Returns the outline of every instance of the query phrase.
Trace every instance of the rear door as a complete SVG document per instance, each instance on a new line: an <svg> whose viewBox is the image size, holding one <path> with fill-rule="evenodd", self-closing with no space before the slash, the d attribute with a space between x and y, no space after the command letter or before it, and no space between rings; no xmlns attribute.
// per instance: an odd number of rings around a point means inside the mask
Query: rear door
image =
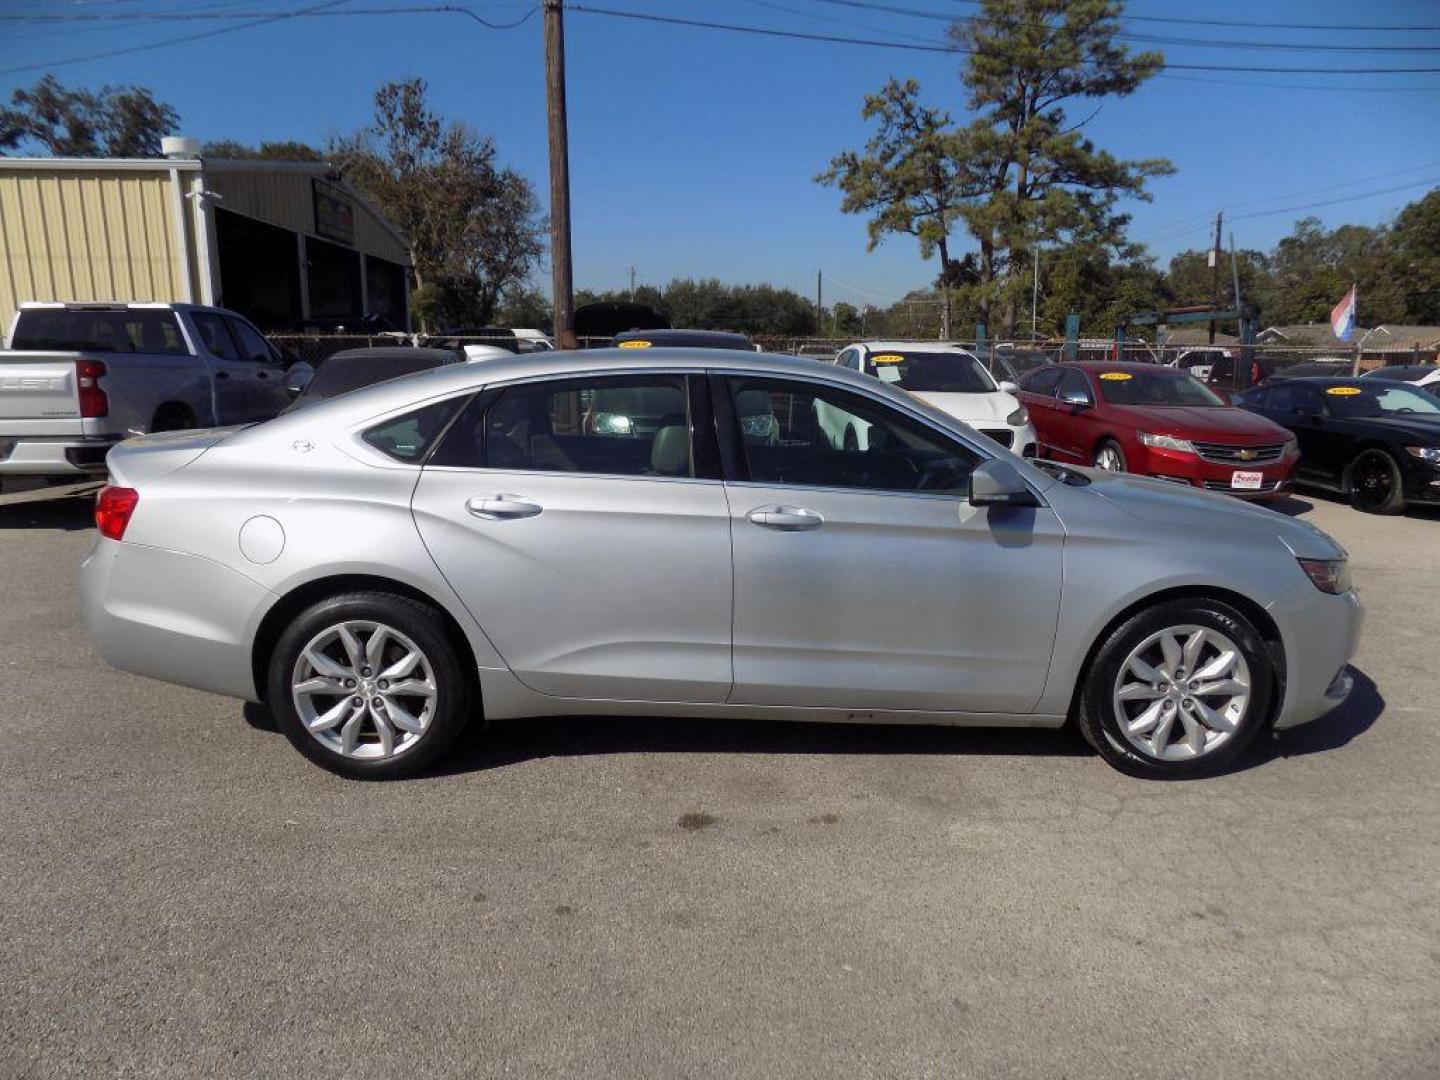
<svg viewBox="0 0 1440 1080"><path fill-rule="evenodd" d="M724 702L731 690L732 575L729 507L719 471L705 385L694 376L678 372L536 380L482 393L458 418L423 470L412 501L416 523L434 560L516 676L533 690L550 696L644 701Z"/></svg>

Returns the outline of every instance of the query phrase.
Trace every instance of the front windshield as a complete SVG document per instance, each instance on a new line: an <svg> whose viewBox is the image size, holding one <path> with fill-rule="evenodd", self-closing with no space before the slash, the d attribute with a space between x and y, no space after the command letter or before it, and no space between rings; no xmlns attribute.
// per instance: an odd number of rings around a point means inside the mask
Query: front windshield
<svg viewBox="0 0 1440 1080"><path fill-rule="evenodd" d="M997 389L995 382L979 361L972 355L962 352L931 352L907 351L872 354L865 361L865 372L907 391L945 393L990 393Z"/></svg>
<svg viewBox="0 0 1440 1080"><path fill-rule="evenodd" d="M1102 397L1111 404L1136 406L1164 406L1219 407L1226 403L1187 372L1158 369L1137 372L1125 371L1102 371L1098 377Z"/></svg>
<svg viewBox="0 0 1440 1080"><path fill-rule="evenodd" d="M1440 415L1440 399L1399 385L1378 382L1369 384L1340 385L1325 387L1326 400L1333 414L1340 417L1371 418L1412 414Z"/></svg>

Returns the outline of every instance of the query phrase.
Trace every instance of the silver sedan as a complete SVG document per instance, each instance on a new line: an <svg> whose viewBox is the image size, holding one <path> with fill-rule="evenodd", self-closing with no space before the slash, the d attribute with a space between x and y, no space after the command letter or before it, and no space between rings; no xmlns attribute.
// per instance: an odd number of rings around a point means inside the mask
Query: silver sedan
<svg viewBox="0 0 1440 1080"><path fill-rule="evenodd" d="M267 704L294 745L314 762L350 777L408 776L434 761L478 715L501 719L573 714L1056 727L1071 721L1110 764L1139 776L1191 776L1227 766L1266 728L1308 722L1344 699L1361 618L1342 549L1320 530L1264 509L1138 477L1028 463L921 400L845 369L784 357L712 350L613 350L521 356L394 379L254 427L144 436L110 452L111 485L97 498L98 539L81 572L85 623L101 656L127 671ZM838 445L817 418L841 411L872 432L864 449Z"/></svg>

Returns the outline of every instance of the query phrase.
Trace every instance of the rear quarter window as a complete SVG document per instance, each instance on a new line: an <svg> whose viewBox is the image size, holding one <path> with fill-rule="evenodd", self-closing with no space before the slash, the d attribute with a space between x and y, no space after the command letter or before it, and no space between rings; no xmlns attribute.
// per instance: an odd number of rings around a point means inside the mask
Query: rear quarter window
<svg viewBox="0 0 1440 1080"><path fill-rule="evenodd" d="M361 437L367 444L394 460L410 464L418 464L448 427L453 416L471 397L467 395L463 397L439 402L387 420L366 430Z"/></svg>

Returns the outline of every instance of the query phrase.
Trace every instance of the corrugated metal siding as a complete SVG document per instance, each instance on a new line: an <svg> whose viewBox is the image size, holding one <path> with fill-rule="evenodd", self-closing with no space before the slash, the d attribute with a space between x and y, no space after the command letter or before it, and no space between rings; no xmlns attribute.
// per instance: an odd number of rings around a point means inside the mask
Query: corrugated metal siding
<svg viewBox="0 0 1440 1080"><path fill-rule="evenodd" d="M221 195L220 207L311 236L315 235L312 175L300 172L240 171L227 172L215 166L206 166L206 185ZM359 251L408 266L410 262L408 249L358 199L354 201L356 247Z"/></svg>
<svg viewBox="0 0 1440 1080"><path fill-rule="evenodd" d="M0 326L7 328L18 303L27 300L103 301L107 300L172 301L183 299L180 255L176 250L169 173L46 170L0 171Z"/></svg>

